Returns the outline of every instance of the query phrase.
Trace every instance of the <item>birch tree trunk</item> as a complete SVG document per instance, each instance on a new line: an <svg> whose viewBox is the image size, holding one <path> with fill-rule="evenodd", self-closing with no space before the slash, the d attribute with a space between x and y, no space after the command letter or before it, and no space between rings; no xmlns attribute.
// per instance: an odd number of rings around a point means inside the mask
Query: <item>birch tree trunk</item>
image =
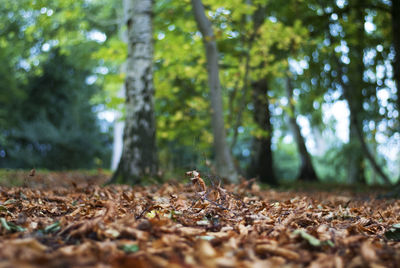
<svg viewBox="0 0 400 268"><path fill-rule="evenodd" d="M293 97L293 87L291 82L290 77L287 77L287 85L286 90L289 106L289 121L292 131L294 139L295 139L300 157L300 171L297 177L297 180L306 181L319 181L312 162L311 157L307 149L304 138L301 133L300 126L297 124L295 107L292 101Z"/></svg>
<svg viewBox="0 0 400 268"><path fill-rule="evenodd" d="M206 18L204 7L201 0L191 0L194 15L198 28L202 35L206 53L208 76L208 80L211 98L211 116L213 136L214 140L213 143L215 152L216 168L218 175L229 180L230 182L234 183L238 181L238 175L234 167L233 160L228 146L226 140L226 132L224 127L223 108L220 82L219 77L218 55L218 51L214 33L212 27L211 23L207 17Z"/></svg>
<svg viewBox="0 0 400 268"><path fill-rule="evenodd" d="M126 79L125 83L126 109L126 115L123 142L123 150L120 162L111 182L136 183L140 182L143 177L154 176L157 172L158 165L156 143L154 110L153 63L152 13L153 0L133 0L129 1L124 1L124 8L128 13L126 23L127 27L128 45L128 55L126 65Z"/></svg>

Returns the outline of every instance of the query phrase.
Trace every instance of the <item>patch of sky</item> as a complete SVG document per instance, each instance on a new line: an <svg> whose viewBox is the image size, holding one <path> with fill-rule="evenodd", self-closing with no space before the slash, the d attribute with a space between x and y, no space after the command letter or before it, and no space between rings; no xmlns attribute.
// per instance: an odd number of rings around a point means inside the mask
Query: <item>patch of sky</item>
<svg viewBox="0 0 400 268"><path fill-rule="evenodd" d="M163 40L165 38L165 34L161 32L157 34L157 39L159 40Z"/></svg>
<svg viewBox="0 0 400 268"><path fill-rule="evenodd" d="M44 52L48 52L49 51L51 47L49 43L47 43L47 42L43 44L41 50Z"/></svg>
<svg viewBox="0 0 400 268"><path fill-rule="evenodd" d="M299 61L293 59L289 59L289 65L291 70L295 73L299 75L303 74L303 72L306 68L307 70L309 66L307 61L303 59Z"/></svg>
<svg viewBox="0 0 400 268"><path fill-rule="evenodd" d="M85 80L86 84L91 85L95 83L98 77L95 75L91 75L85 78L87 79Z"/></svg>
<svg viewBox="0 0 400 268"><path fill-rule="evenodd" d="M273 110L274 114L280 116L278 115L282 115L283 111L283 109L282 108L278 106L279 107L275 107Z"/></svg>
<svg viewBox="0 0 400 268"><path fill-rule="evenodd" d="M336 4L339 8L343 8L345 5L346 3L347 5L347 1L343 0L337 0L336 3Z"/></svg>
<svg viewBox="0 0 400 268"><path fill-rule="evenodd" d="M376 68L376 78L380 80L384 78L385 74L385 66L383 65L377 65Z"/></svg>
<svg viewBox="0 0 400 268"><path fill-rule="evenodd" d="M106 75L109 71L107 67L103 66L98 66L100 67L95 68L95 73L100 73L98 74Z"/></svg>
<svg viewBox="0 0 400 268"><path fill-rule="evenodd" d="M370 66L374 64L374 60L377 54L375 49L368 49L364 54L363 61L365 65Z"/></svg>
<svg viewBox="0 0 400 268"><path fill-rule="evenodd" d="M366 20L364 24L364 28L367 33L369 34L375 31L376 30L376 26L373 22L373 17L372 15L368 15L367 17L366 15Z"/></svg>
<svg viewBox="0 0 400 268"><path fill-rule="evenodd" d="M336 23L332 23L332 25L331 23L329 27L330 29L330 33L331 35L336 37L337 36L338 36L341 31L342 33L342 28L340 24Z"/></svg>
<svg viewBox="0 0 400 268"><path fill-rule="evenodd" d="M106 34L98 30L90 30L86 35L89 40L95 41L99 43L101 43L105 42L107 38Z"/></svg>
<svg viewBox="0 0 400 268"><path fill-rule="evenodd" d="M248 104L247 105L247 109L251 111L255 110L254 109L254 105L250 103Z"/></svg>
<svg viewBox="0 0 400 268"><path fill-rule="evenodd" d="M273 16L269 16L268 18L271 22L276 23L277 22L277 18Z"/></svg>
<svg viewBox="0 0 400 268"><path fill-rule="evenodd" d="M250 156L250 150L246 148L242 150L242 156L246 157Z"/></svg>
<svg viewBox="0 0 400 268"><path fill-rule="evenodd" d="M345 55L342 55L340 59L341 59L341 61L345 64L349 64L350 62L350 58Z"/></svg>
<svg viewBox="0 0 400 268"><path fill-rule="evenodd" d="M281 97L279 101L281 105L286 106L288 103L288 99L285 97Z"/></svg>
<svg viewBox="0 0 400 268"><path fill-rule="evenodd" d="M331 70L331 68L330 64L326 63L324 66L324 71L327 72Z"/></svg>

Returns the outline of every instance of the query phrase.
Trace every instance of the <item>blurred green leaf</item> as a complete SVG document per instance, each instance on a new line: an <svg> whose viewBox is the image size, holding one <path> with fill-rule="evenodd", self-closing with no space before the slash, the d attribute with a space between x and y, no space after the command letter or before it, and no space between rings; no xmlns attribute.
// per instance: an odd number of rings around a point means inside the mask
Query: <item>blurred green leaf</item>
<svg viewBox="0 0 400 268"><path fill-rule="evenodd" d="M320 247L321 245L321 241L315 237L307 233L306 231L299 229L300 230L296 230L292 233L295 235L298 235L302 237L305 240L311 245L315 247Z"/></svg>
<svg viewBox="0 0 400 268"><path fill-rule="evenodd" d="M388 240L400 241L400 223L392 225L384 234L385 236Z"/></svg>
<svg viewBox="0 0 400 268"><path fill-rule="evenodd" d="M131 245L126 244L121 247L121 248L124 252L129 253L134 253L140 250L139 246L136 244L129 244Z"/></svg>
<svg viewBox="0 0 400 268"><path fill-rule="evenodd" d="M44 233L53 233L59 231L61 229L60 225L60 221L59 223L58 221L54 223L46 227L45 226Z"/></svg>
<svg viewBox="0 0 400 268"><path fill-rule="evenodd" d="M17 200L13 199L9 199L5 201L4 204L5 205L12 204L17 202Z"/></svg>
<svg viewBox="0 0 400 268"><path fill-rule="evenodd" d="M7 230L10 231L21 232L23 232L27 229L10 222L8 222L4 219L6 218L0 218L1 225Z"/></svg>

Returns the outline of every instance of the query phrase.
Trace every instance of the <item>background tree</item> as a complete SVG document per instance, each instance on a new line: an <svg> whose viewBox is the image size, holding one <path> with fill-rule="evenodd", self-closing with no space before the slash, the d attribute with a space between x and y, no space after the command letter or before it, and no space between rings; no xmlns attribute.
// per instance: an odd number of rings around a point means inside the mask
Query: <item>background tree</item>
<svg viewBox="0 0 400 268"><path fill-rule="evenodd" d="M395 53L395 57L392 64L393 68L393 78L396 83L397 91L397 109L399 112L400 108L400 1L398 0L392 0L391 3L392 28L393 41L393 45ZM400 129L400 122L398 128Z"/></svg>
<svg viewBox="0 0 400 268"><path fill-rule="evenodd" d="M206 16L203 4L200 0L192 0L193 13L199 29L202 34L206 52L208 76L211 99L211 116L213 135L213 141L215 152L216 163L215 163L217 174L222 177L227 179L231 182L237 182L238 178L228 146L227 147L225 128L223 113L222 98L221 87L219 78L218 53L217 45L211 23Z"/></svg>
<svg viewBox="0 0 400 268"><path fill-rule="evenodd" d="M289 106L288 113L289 121L294 138L296 142L298 151L300 158L300 168L299 172L297 176L297 180L304 181L318 181L318 177L315 170L312 162L311 157L307 149L305 140L301 132L300 126L298 124L296 120L297 117L293 98L293 87L290 75L289 73L286 79L286 91L288 102L288 108Z"/></svg>
<svg viewBox="0 0 400 268"><path fill-rule="evenodd" d="M251 161L248 170L248 177L257 177L261 182L270 184L271 185L275 185L278 183L274 172L273 165L272 142L273 128L271 122L270 104L268 96L269 86L267 78L252 83L252 89L254 110L253 117L254 115L254 120L263 132L262 134L253 138Z"/></svg>
<svg viewBox="0 0 400 268"><path fill-rule="evenodd" d="M84 6L76 3L47 1L35 2L28 1L6 2L0 7L2 31L0 41L5 47L0 54L6 63L0 70L0 75L7 84L0 85L0 141L1 167L25 168L40 167L51 169L89 168L109 166L110 136L104 133L109 126L97 117L97 111L101 109L94 99L101 91L101 86L90 80L96 76L95 70L98 66L98 61L92 58L92 53L98 50L101 42L92 39L90 34L96 26L88 22L86 16L75 16L79 14L85 14L98 10L98 3ZM111 27L100 27L105 31L109 31Z"/></svg>
<svg viewBox="0 0 400 268"><path fill-rule="evenodd" d="M207 18L213 27L214 38L210 40L203 39L188 1L165 0L153 2L153 31L148 35L156 41L153 61L155 93L154 111L157 127L156 140L159 151L161 171L168 179L193 168L210 173L206 159L216 160L212 119L209 113L211 93L207 88L209 77L203 67L208 64L203 42L213 40L218 49L217 60L219 70L221 110L227 137L222 138L229 147L235 167L241 174L253 170L247 176L258 177L268 184L274 169L277 182L295 179L302 165L300 150L287 119L287 114L294 114L291 121L298 124L298 132L303 136L302 149L306 148L321 181L349 182L358 176L350 176L349 164L354 157L354 145L362 160L358 174L364 175L365 183L386 183L398 175L399 112L396 85L396 1L369 0L360 2L316 0L304 1L290 0L286 6L277 1L256 0L252 1L203 0ZM132 110L121 108L125 99L117 94L128 75L121 66L126 60L127 45L120 39L127 27L122 13L132 10L124 9L122 1L99 0L31 1L6 1L0 8L0 58L3 63L0 69L0 163L6 167L45 166L51 168L105 166L108 158L108 133L116 109L124 119ZM85 163L64 160L78 154L83 146L72 146L71 144L85 144ZM291 97L287 91L287 69L291 72ZM59 166L51 164L51 155L57 152ZM86 120L94 131L86 134L86 127L79 125ZM60 131L68 134L71 138L60 139ZM30 152L32 161L25 160L23 155ZM69 73L70 82L59 73ZM351 125L360 131L350 133ZM46 81L58 87L53 89Z"/></svg>

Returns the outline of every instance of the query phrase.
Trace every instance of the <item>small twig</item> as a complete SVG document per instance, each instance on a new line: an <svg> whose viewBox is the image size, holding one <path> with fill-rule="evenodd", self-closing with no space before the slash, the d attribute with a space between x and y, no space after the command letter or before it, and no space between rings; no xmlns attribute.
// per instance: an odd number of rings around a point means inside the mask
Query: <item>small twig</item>
<svg viewBox="0 0 400 268"><path fill-rule="evenodd" d="M199 198L194 201L190 208L191 210L195 204L201 199L202 199L201 195Z"/></svg>
<svg viewBox="0 0 400 268"><path fill-rule="evenodd" d="M344 208L347 208L352 200L350 198L349 202L348 200L344 206Z"/></svg>
<svg viewBox="0 0 400 268"><path fill-rule="evenodd" d="M136 220L140 219L144 214L144 213L148 211L148 209L152 206L147 206L139 215L135 217Z"/></svg>
<svg viewBox="0 0 400 268"><path fill-rule="evenodd" d="M384 222L386 221L384 217L383 216L379 210L378 213Z"/></svg>
<svg viewBox="0 0 400 268"><path fill-rule="evenodd" d="M220 208L224 210L226 210L233 213L235 216L238 216L236 213L225 207L211 200L206 197L204 197L204 201L205 200Z"/></svg>

